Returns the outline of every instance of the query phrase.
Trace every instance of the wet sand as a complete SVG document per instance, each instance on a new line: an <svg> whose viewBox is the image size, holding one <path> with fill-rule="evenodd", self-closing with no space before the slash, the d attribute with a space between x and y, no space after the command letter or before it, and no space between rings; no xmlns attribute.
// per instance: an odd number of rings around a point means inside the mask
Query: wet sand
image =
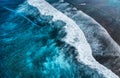
<svg viewBox="0 0 120 78"><path fill-rule="evenodd" d="M72 4L77 8L81 10L93 18L105 28L109 33L114 40L120 45L120 4L119 6L120 1L116 2L110 2L110 0L99 0L101 1L95 0L89 0L91 1L87 0L82 1L84 0L73 0L75 1L68 0L64 0Z"/></svg>

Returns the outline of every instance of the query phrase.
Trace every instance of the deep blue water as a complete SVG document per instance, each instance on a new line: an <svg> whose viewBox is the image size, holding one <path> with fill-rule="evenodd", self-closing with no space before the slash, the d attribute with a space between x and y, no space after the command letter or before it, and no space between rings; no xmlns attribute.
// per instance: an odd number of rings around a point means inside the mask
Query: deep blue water
<svg viewBox="0 0 120 78"><path fill-rule="evenodd" d="M5 22L5 21L8 17L11 12L11 11L5 9L4 7L7 7L11 9L16 9L18 5L19 5L25 1L26 0L0 0L0 24L4 22Z"/></svg>

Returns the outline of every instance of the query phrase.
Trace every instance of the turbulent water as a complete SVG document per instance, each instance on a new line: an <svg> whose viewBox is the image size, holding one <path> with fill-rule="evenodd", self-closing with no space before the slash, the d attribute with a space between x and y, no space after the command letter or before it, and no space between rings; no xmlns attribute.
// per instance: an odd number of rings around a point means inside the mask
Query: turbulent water
<svg viewBox="0 0 120 78"><path fill-rule="evenodd" d="M117 74L120 75L119 72L119 70L120 66L119 68L120 50L120 46L115 42L104 28L93 19L84 13L68 3L64 2L55 2L50 4L54 5L53 6L71 18L72 18L83 31L88 41L89 42L92 49L93 55L97 60L98 61L102 64L109 68ZM113 62L112 62L113 60L117 60Z"/></svg>
<svg viewBox="0 0 120 78"><path fill-rule="evenodd" d="M0 74L0 78L118 78L118 76L116 75L111 71L97 62L92 56L92 52L90 47L82 31L78 25L71 19L54 8L44 0L28 0L18 6L18 4L13 8L8 5L4 4L2 8L3 11L2 14L7 14L6 18L2 18L3 20L0 19L1 22L0 27L0 70L1 68ZM14 4L16 4L15 1Z"/></svg>
<svg viewBox="0 0 120 78"><path fill-rule="evenodd" d="M102 25L109 33L114 40L120 45L120 35L119 37L120 33L119 31L120 29L120 0L64 0L67 1L72 4L79 9L83 11L87 14L89 15Z"/></svg>

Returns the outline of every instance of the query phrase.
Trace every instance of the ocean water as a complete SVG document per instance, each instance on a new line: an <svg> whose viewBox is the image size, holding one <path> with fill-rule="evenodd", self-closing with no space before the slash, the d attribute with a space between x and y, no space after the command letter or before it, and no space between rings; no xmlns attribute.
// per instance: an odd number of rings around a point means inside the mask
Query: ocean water
<svg viewBox="0 0 120 78"><path fill-rule="evenodd" d="M16 9L18 6L19 5L25 1L26 0L0 0L0 24L4 22L8 17L11 12L11 11L8 10L3 7L7 7L11 9Z"/></svg>
<svg viewBox="0 0 120 78"><path fill-rule="evenodd" d="M77 53L75 47L72 46L68 44L61 40L62 38L66 36L67 32L66 34L64 27L66 24L64 21L60 20L53 21L53 16L49 16L43 15L38 11L38 9L26 3L23 3L20 8L19 6L16 11L15 9L18 5L15 7L8 6L3 7L3 9L8 11L3 11L3 14L9 12L6 19L3 17L5 20L0 26L0 74L0 78L101 78L102 76L103 75L99 75L97 71L90 68L88 66L78 62L76 59Z"/></svg>
<svg viewBox="0 0 120 78"><path fill-rule="evenodd" d="M0 74L0 78L24 78L28 78L32 77L37 78L44 78L45 76L49 76L52 78L52 77L65 76L64 72L62 71L63 70L67 71L67 68L64 68L66 66L67 67L67 63L63 62L64 55L60 54L60 48L56 46L58 45L61 46L59 39L60 41L60 37L64 37L64 32L60 32L59 30L66 24L64 22L59 20L54 22L55 21L52 21L53 16L46 16L39 14L39 11L33 7L29 6L26 3L22 9L26 8L27 7L28 7L27 10L26 10L19 12L15 10L8 7L4 9L6 9L11 12L8 19L2 24L1 23L0 29L2 30L0 34L0 58L0 69L2 70ZM72 75L71 72L68 72L69 76ZM62 66L63 68L64 69L60 70L60 69ZM58 35L61 33L63 33L63 35ZM53 75L51 75L55 73L57 74ZM59 60L60 60L60 62L56 61ZM58 42L60 43L56 43L56 41ZM19 8L20 9L21 11L21 8ZM60 65L62 64L63 66ZM57 71L58 73L55 72ZM63 72L62 74L61 71ZM34 13L35 11L35 15Z"/></svg>

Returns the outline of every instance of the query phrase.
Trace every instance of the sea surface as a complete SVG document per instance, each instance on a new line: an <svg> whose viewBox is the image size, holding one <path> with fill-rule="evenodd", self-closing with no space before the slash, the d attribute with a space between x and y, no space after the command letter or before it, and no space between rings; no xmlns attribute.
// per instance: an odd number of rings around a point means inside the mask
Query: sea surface
<svg viewBox="0 0 120 78"><path fill-rule="evenodd" d="M16 7L25 1L26 0L0 0L0 23L1 25L4 21L5 23L5 21L8 17L11 12L12 11L10 11L4 8L6 7L14 10L14 9L18 8Z"/></svg>

